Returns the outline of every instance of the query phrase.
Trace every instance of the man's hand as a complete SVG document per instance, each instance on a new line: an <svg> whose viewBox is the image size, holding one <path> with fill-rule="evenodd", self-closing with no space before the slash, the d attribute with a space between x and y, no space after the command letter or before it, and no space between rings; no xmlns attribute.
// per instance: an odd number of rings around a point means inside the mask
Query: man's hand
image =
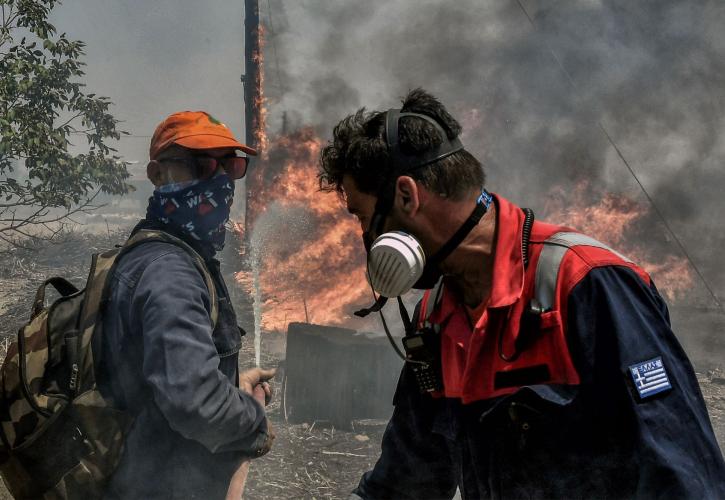
<svg viewBox="0 0 725 500"><path fill-rule="evenodd" d="M254 368L243 372L239 375L239 385L240 389L254 397L258 402L264 406L270 402L272 397L272 391L270 385L266 382L275 375L276 369L268 369Z"/></svg>
<svg viewBox="0 0 725 500"><path fill-rule="evenodd" d="M267 381L275 376L276 369L268 369L254 368L243 372L239 375L239 386L241 390L253 396L263 407L271 401L272 395L271 387ZM226 496L226 500L239 500L242 498L249 470L250 460L246 459L239 467L232 478ZM275 434L270 422L267 419L267 438L261 449L258 453L258 456L262 456L270 450Z"/></svg>
<svg viewBox="0 0 725 500"><path fill-rule="evenodd" d="M271 402L273 393L270 384L267 382L263 382L253 387L253 397L263 406L267 406Z"/></svg>

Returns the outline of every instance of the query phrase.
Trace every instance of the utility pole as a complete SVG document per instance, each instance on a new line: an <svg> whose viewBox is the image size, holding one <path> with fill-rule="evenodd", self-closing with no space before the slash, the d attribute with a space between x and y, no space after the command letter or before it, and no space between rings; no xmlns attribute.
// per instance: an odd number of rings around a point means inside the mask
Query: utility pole
<svg viewBox="0 0 725 500"><path fill-rule="evenodd" d="M244 85L244 100L246 144L254 148L259 148L255 134L255 127L259 126L258 108L255 104L260 98L261 87L259 66L260 48L259 23L259 0L245 0L245 74L241 77Z"/></svg>
<svg viewBox="0 0 725 500"><path fill-rule="evenodd" d="M242 77L244 88L244 99L246 144L257 150L260 156L253 160L251 172L247 175L246 180L244 233L245 247L248 248L252 220L253 216L250 201L254 195L260 181L260 172L254 163L260 162L263 153L260 138L264 136L263 109L263 78L261 65L263 58L261 42L262 33L260 24L259 5L259 0L245 0L245 73Z"/></svg>
<svg viewBox="0 0 725 500"><path fill-rule="evenodd" d="M241 76L241 81L243 85L243 110L245 134L245 144L258 150L256 129L259 125L258 107L255 103L261 103L260 43L260 31L259 4L258 0L244 0L244 72ZM241 257L243 253L249 256L249 218L250 180L252 176L248 173L245 180L244 202L245 206L244 227L244 234L240 239L236 234L227 236L235 243L225 246L223 262L233 267L228 271L233 275L241 270L250 271L250 259ZM253 310L252 297L249 293L243 292L240 285L230 288L239 317L244 324L253 324ZM240 247L245 250L240 254Z"/></svg>

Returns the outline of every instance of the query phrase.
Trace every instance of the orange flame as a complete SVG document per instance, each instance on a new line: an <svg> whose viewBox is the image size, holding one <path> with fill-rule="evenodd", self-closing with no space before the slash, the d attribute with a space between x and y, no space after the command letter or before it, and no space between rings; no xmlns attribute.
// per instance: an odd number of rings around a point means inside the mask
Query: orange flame
<svg viewBox="0 0 725 500"><path fill-rule="evenodd" d="M344 208L339 197L320 194L317 179L317 164L322 142L311 128L305 128L289 135L276 138L272 143L268 162L256 171L250 182L248 209L247 239L251 247L247 256L257 270L262 299L262 326L264 330L285 329L288 323L294 321L309 321L321 324L353 326L356 321L351 315L354 306L365 305L371 294L364 277L364 252L361 245L360 228ZM254 292L254 268L251 273L241 273L236 277L248 291Z"/></svg>
<svg viewBox="0 0 725 500"><path fill-rule="evenodd" d="M571 227L593 237L619 251L631 259L651 275L659 290L671 301L682 298L686 292L692 288L694 281L687 259L669 255L659 259L653 255L651 248L632 243L636 224L641 218L648 214L647 207L628 198L610 193L600 197L600 201L593 205L588 201L595 197L587 182L580 182L571 193L566 193L562 190L555 190L548 199L552 200L545 206L546 220Z"/></svg>
<svg viewBox="0 0 725 500"><path fill-rule="evenodd" d="M266 131L266 121L267 115L266 98L264 94L264 82L265 78L264 67L265 28L260 23L257 33L259 49L252 54L252 59L258 68L258 77L255 83L255 93L253 103L254 110L252 128L255 139L255 144L258 149L262 159L266 158L269 143Z"/></svg>
<svg viewBox="0 0 725 500"><path fill-rule="evenodd" d="M344 209L340 199L333 195L321 195L317 183L317 163L322 143L311 128L305 128L289 135L276 138L272 143L268 162L257 170L256 190L250 193L249 209L254 221L248 225L251 254L247 256L256 263L262 299L262 330L284 330L291 321L307 321L323 324L357 327L362 323L350 315L355 306L366 305L370 298L370 289L364 277L364 254L360 239L360 228ZM655 261L649 249L629 242L636 224L647 212L646 207L622 196L606 193L597 204L590 204L593 195L587 184L582 182L572 193L555 192L545 210L547 220L573 227L613 247L633 259L652 275L661 292L671 300L677 299L693 285L693 279L686 260L670 255ZM250 293L254 292L254 271L238 273L237 279Z"/></svg>

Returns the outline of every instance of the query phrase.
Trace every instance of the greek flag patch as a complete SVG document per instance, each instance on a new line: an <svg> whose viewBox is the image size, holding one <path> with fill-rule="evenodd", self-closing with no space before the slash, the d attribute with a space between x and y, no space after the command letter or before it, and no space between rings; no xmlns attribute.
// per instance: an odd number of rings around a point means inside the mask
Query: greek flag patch
<svg viewBox="0 0 725 500"><path fill-rule="evenodd" d="M629 367L630 374L638 391L640 398L645 398L672 388L670 383L661 356L653 359L635 364Z"/></svg>

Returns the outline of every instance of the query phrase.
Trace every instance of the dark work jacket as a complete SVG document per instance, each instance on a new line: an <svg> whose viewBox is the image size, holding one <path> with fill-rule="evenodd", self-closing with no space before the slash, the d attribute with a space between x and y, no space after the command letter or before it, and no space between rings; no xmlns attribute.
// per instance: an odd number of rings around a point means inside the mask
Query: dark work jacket
<svg viewBox="0 0 725 500"><path fill-rule="evenodd" d="M250 396L238 389L238 355L242 336L217 262L206 248L195 247L203 256L216 283L219 306L219 317L213 333L210 320L210 297L203 278L184 249L166 242L150 242L139 245L123 256L111 277L109 301L104 312L101 367L99 384L104 391L136 417L126 439L123 455L107 491L107 498L136 499L223 499L232 475L244 457L261 448L267 437L267 425L263 408ZM143 220L136 228L164 228Z"/></svg>
<svg viewBox="0 0 725 500"><path fill-rule="evenodd" d="M497 223L492 282L486 321L470 322L457 294L445 291L439 305L427 319L441 322L442 348L449 339L468 339L462 382L457 389L453 369L459 358L442 349L445 398L419 394L412 372L405 366L396 392L394 412L384 437L381 456L374 469L363 476L356 494L365 498L450 498L457 486L465 499L673 498L725 499L725 468L692 366L671 330L667 307L646 273L607 250L585 245L567 251L558 269L552 310L541 315L539 326L523 332L519 318L533 293L543 241L564 228L534 222L529 246L530 267L523 265L523 210L494 193ZM641 399L630 368L661 357L671 388ZM514 356L512 338L524 339ZM540 365L547 369L548 376L534 375ZM496 376L507 374L506 383L496 385ZM559 317L560 321L545 325L543 318Z"/></svg>
<svg viewBox="0 0 725 500"><path fill-rule="evenodd" d="M543 385L522 387L517 393L464 405L458 398L434 398L419 393L411 371L404 367L394 399L395 409L384 436L381 456L373 470L365 474L354 494L366 499L415 499L451 498L458 486L464 499L489 498L529 499L598 498L725 499L725 467L693 369L670 327L667 307L653 285L647 286L633 270L615 265L593 269L569 293L567 319L569 348L581 380L581 385ZM640 401L627 370L629 366L661 355L673 389Z"/></svg>

